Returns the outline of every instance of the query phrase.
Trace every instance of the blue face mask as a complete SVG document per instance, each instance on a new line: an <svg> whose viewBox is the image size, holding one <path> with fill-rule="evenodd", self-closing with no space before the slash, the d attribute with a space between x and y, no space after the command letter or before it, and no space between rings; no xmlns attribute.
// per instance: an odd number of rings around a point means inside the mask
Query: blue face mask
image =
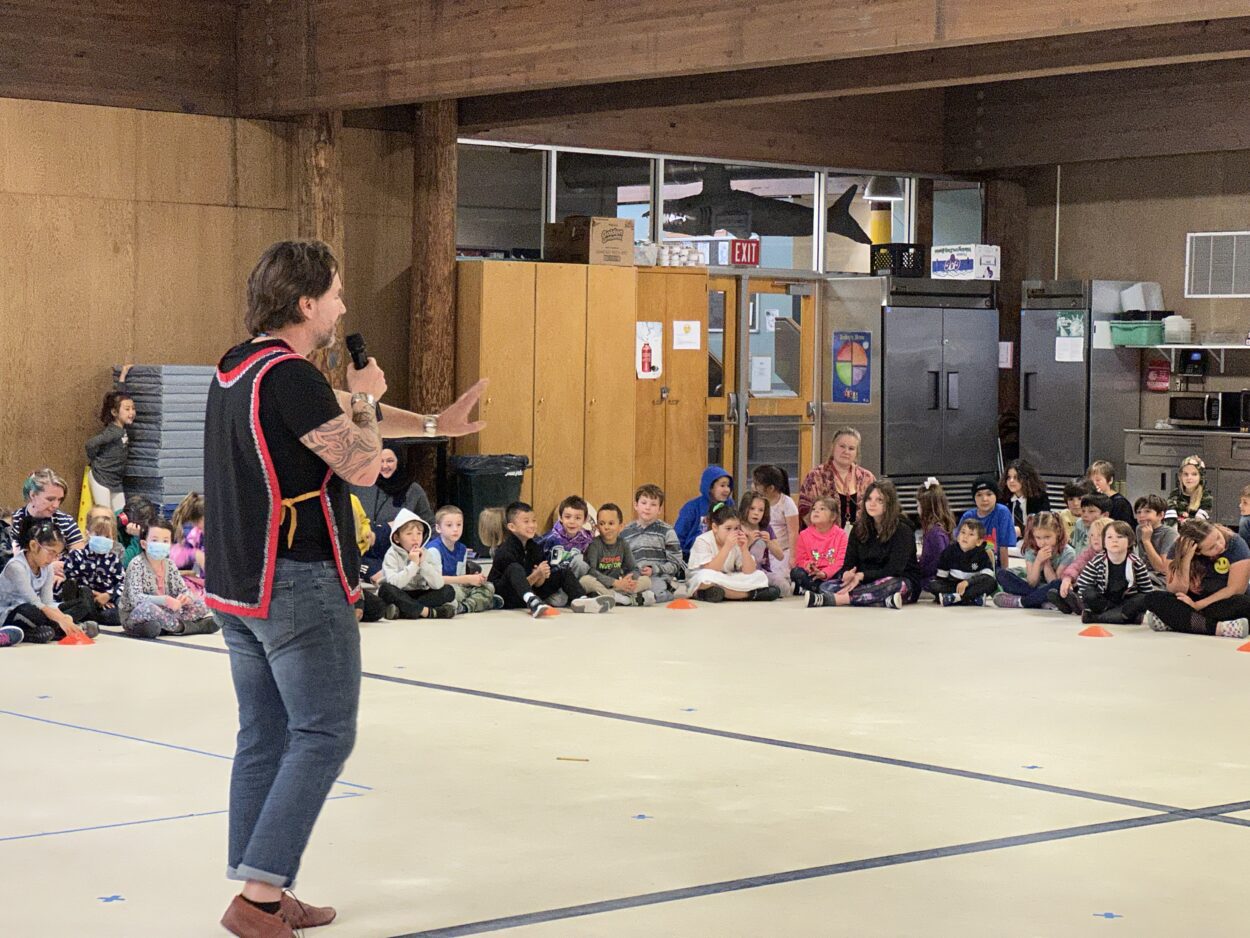
<svg viewBox="0 0 1250 938"><path fill-rule="evenodd" d="M92 535L88 542L88 548L90 552L103 555L108 553L112 550L114 542L111 538L99 535Z"/></svg>
<svg viewBox="0 0 1250 938"><path fill-rule="evenodd" d="M159 561L167 559L170 554L171 544L162 542L148 542L145 547L145 552L150 559Z"/></svg>

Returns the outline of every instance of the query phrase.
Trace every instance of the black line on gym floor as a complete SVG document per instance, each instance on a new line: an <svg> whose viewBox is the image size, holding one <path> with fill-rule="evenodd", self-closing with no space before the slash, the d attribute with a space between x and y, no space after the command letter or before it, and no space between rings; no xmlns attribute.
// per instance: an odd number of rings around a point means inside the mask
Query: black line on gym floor
<svg viewBox="0 0 1250 938"><path fill-rule="evenodd" d="M509 703L620 721L781 748L939 774L1152 811L1187 818L1192 812L1180 807L1021 779L903 759L742 733L659 719L469 688L447 685L362 670L362 677L385 682ZM228 655L227 648L184 643L158 638L153 643ZM1203 814L1202 819L1250 827L1250 820L1210 816Z"/></svg>
<svg viewBox="0 0 1250 938"><path fill-rule="evenodd" d="M1185 812L1189 817L1170 814L1158 814L985 840L868 858L654 892L443 927L398 935L392 938L452 938L695 898L911 863L1152 826L1205 817L1211 812L1229 810L1234 806L1222 805Z"/></svg>

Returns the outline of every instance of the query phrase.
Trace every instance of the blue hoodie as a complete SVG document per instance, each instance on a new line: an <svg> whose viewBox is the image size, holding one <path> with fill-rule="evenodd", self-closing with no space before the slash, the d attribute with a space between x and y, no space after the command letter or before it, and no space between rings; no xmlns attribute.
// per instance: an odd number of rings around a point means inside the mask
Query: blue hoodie
<svg viewBox="0 0 1250 938"><path fill-rule="evenodd" d="M719 465L709 465L702 474L700 485L700 496L686 502L681 509L674 528L679 540L684 555L688 555L693 543L698 536L708 530L707 517L712 504L710 496L711 487L719 479L728 477L732 490L733 480L732 475Z"/></svg>

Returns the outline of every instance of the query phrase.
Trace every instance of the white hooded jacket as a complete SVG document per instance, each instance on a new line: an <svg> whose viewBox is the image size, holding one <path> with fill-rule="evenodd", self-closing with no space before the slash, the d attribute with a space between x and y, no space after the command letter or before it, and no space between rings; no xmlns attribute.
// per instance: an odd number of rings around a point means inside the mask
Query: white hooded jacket
<svg viewBox="0 0 1250 938"><path fill-rule="evenodd" d="M408 590L426 590L442 588L444 584L441 559L437 552L426 549L420 564L412 563L408 554L396 541L396 532L409 522L416 522L421 532L421 542L424 546L428 538L429 532L424 522L413 512L405 508L400 510L394 519L390 522L392 543L383 560L383 581L398 588Z"/></svg>

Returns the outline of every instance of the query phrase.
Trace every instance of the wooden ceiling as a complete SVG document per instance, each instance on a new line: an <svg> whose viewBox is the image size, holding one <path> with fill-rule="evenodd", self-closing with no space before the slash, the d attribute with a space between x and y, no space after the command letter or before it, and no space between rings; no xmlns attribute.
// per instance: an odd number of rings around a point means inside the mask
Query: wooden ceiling
<svg viewBox="0 0 1250 938"><path fill-rule="evenodd" d="M416 102L458 98L461 134L492 139L858 168L965 172L1078 160L1250 147L1250 41L1250 11L1245 0L779 0L753 6L719 0L339 0L11 0L0 5L0 95L212 114L280 118L319 110L344 109L348 123L373 122L410 129Z"/></svg>

